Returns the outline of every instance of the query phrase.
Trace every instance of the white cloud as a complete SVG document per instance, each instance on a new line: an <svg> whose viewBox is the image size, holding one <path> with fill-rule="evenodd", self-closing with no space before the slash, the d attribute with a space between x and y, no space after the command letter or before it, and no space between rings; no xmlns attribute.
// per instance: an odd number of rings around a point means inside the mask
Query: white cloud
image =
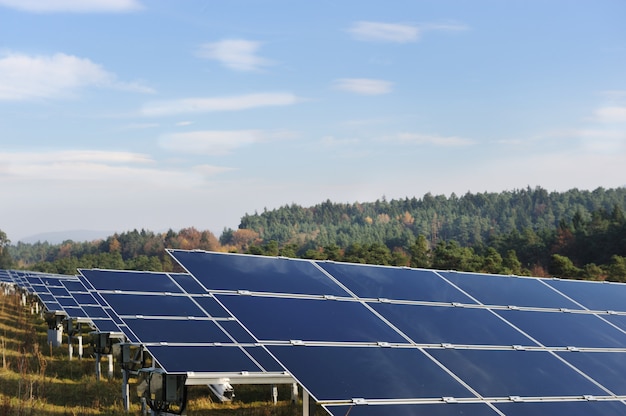
<svg viewBox="0 0 626 416"><path fill-rule="evenodd" d="M344 79L339 79L334 82L334 88L363 95L380 95L390 93L393 85L391 82L383 80L360 78L342 78Z"/></svg>
<svg viewBox="0 0 626 416"><path fill-rule="evenodd" d="M74 12L79 13L102 12L126 12L138 10L142 8L141 4L135 0L0 0L0 6L3 6L29 12Z"/></svg>
<svg viewBox="0 0 626 416"><path fill-rule="evenodd" d="M425 31L433 31L456 32L468 30L466 25L453 22L449 23L434 23L414 24L392 23L365 21L360 21L354 23L348 30L354 39L362 41L399 43L418 42Z"/></svg>
<svg viewBox="0 0 626 416"><path fill-rule="evenodd" d="M159 141L159 145L163 148L169 151L192 154L215 155L223 155L232 153L236 149L258 143L276 139L283 139L294 135L290 133L282 131L242 130L207 130L203 131L198 131L167 134L162 136Z"/></svg>
<svg viewBox="0 0 626 416"><path fill-rule="evenodd" d="M411 133L399 133L399 134L382 138L381 140L384 141L402 144L417 145L431 145L443 147L459 147L472 145L475 143L473 140L461 137L453 136L446 136L430 135Z"/></svg>
<svg viewBox="0 0 626 416"><path fill-rule="evenodd" d="M94 86L113 88L138 92L151 92L151 90L138 84L123 83L116 80L116 76L90 60L60 53L49 56L34 56L12 53L0 59L0 100L14 100L12 101L63 97L70 96L81 87Z"/></svg>
<svg viewBox="0 0 626 416"><path fill-rule="evenodd" d="M598 122L605 123L626 123L626 107L611 106L613 107L603 107L595 110L594 115L594 120Z"/></svg>
<svg viewBox="0 0 626 416"><path fill-rule="evenodd" d="M109 185L114 184L127 186L136 182L155 184L166 182L173 184L182 179L189 180L187 173L155 168L154 159L144 154L125 152L72 150L74 151L27 152L6 152L0 153L0 179L21 179L29 181L84 182L97 183Z"/></svg>
<svg viewBox="0 0 626 416"><path fill-rule="evenodd" d="M298 98L294 94L288 93L259 93L245 95L221 97L195 98L190 98L152 102L148 103L141 108L140 112L146 116L161 116L174 115L188 113L196 113L220 111L236 111L254 108L273 106L283 106L292 105L298 102Z"/></svg>
<svg viewBox="0 0 626 416"><path fill-rule="evenodd" d="M353 24L347 31L356 39L363 41L371 41L386 42L403 43L414 42L420 39L420 30L418 26L405 24L364 21L360 21Z"/></svg>
<svg viewBox="0 0 626 416"><path fill-rule="evenodd" d="M208 43L201 45L197 52L198 57L212 59L231 69L239 71L255 71L265 66L272 65L272 61L268 60L257 55L257 52L261 45L260 42L238 39L227 39L212 43Z"/></svg>

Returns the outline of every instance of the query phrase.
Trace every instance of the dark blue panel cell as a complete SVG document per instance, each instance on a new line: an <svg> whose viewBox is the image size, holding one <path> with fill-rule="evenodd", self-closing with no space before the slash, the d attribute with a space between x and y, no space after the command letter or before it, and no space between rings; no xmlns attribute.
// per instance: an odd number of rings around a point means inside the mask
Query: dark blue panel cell
<svg viewBox="0 0 626 416"><path fill-rule="evenodd" d="M317 262L320 266L360 298L381 298L405 300L468 303L476 303L431 271L423 270L342 263L326 262Z"/></svg>
<svg viewBox="0 0 626 416"><path fill-rule="evenodd" d="M545 346L552 347L562 347L571 346L593 348L626 348L626 334L607 323L595 315L587 314L560 312L547 312L504 310L497 313Z"/></svg>
<svg viewBox="0 0 626 416"><path fill-rule="evenodd" d="M34 293L41 294L50 294L50 292L47 286L44 285L34 284L30 286L34 292Z"/></svg>
<svg viewBox="0 0 626 416"><path fill-rule="evenodd" d="M626 395L626 352L563 352L558 355L607 388L613 393L619 395Z"/></svg>
<svg viewBox="0 0 626 416"><path fill-rule="evenodd" d="M414 305L381 303L370 303L374 309L415 342L422 344L438 344L442 343L476 345L537 345L535 343L488 310L484 309L455 307Z"/></svg>
<svg viewBox="0 0 626 416"><path fill-rule="evenodd" d="M63 306L64 310L70 318L86 318L87 316L85 312L79 307Z"/></svg>
<svg viewBox="0 0 626 416"><path fill-rule="evenodd" d="M65 296L70 296L70 295L66 288L62 287L49 287L49 289L50 293L56 297Z"/></svg>
<svg viewBox="0 0 626 416"><path fill-rule="evenodd" d="M127 318L123 321L129 327L142 343L158 342L181 343L207 343L220 342L225 343L231 341L226 335L214 322L206 320L182 320L146 319L135 319Z"/></svg>
<svg viewBox="0 0 626 416"><path fill-rule="evenodd" d="M93 296L87 293L73 293L72 295L78 304L83 305L98 305L98 303Z"/></svg>
<svg viewBox="0 0 626 416"><path fill-rule="evenodd" d="M256 341L250 334L250 333L243 328L238 322L233 320L227 321L218 321L219 325L229 334L233 337L236 342L241 343L255 343Z"/></svg>
<svg viewBox="0 0 626 416"><path fill-rule="evenodd" d="M268 349L318 401L327 400L350 400L354 398L379 399L438 398L445 397L474 397L471 393L449 375L419 350L411 348L302 346L267 346Z"/></svg>
<svg viewBox="0 0 626 416"><path fill-rule="evenodd" d="M188 274L180 273L170 274L170 277L178 283L183 289L186 293L191 294L203 294L207 293L206 289L201 286L194 277Z"/></svg>
<svg viewBox="0 0 626 416"><path fill-rule="evenodd" d="M541 279L493 275L481 275L468 273L450 272L438 272L443 276L458 286L463 290L483 304L492 305L552 308L559 308L582 309L578 306L542 283Z"/></svg>
<svg viewBox="0 0 626 416"><path fill-rule="evenodd" d="M605 392L576 372L549 352L543 351L491 350L467 350L442 349L438 350L428 350L429 353L484 397L533 396L568 396L601 395Z"/></svg>
<svg viewBox="0 0 626 416"><path fill-rule="evenodd" d="M54 312L63 311L63 309L61 305L58 302L54 301L45 301L47 302L43 302L45 308L50 312Z"/></svg>
<svg viewBox="0 0 626 416"><path fill-rule="evenodd" d="M344 416L349 414L351 416L450 416L498 416L498 414L486 404L480 403L452 403L450 404L443 403L439 404L396 404L374 405L330 406L323 406L334 416Z"/></svg>
<svg viewBox="0 0 626 416"><path fill-rule="evenodd" d="M121 330L118 325L114 323L111 319L92 319L92 322L99 332L121 332Z"/></svg>
<svg viewBox="0 0 626 416"><path fill-rule="evenodd" d="M210 290L245 290L263 292L325 295L348 296L345 292L322 272L311 262L302 260L233 254L183 251L172 251L171 254L204 286Z"/></svg>
<svg viewBox="0 0 626 416"><path fill-rule="evenodd" d="M88 317L93 318L110 318L109 316L102 307L98 306L89 306L83 305L82 308L84 310Z"/></svg>
<svg viewBox="0 0 626 416"><path fill-rule="evenodd" d="M220 318L226 318L233 317L211 296L194 296L193 298L211 317Z"/></svg>
<svg viewBox="0 0 626 416"><path fill-rule="evenodd" d="M533 402L499 403L494 405L508 416L538 416L555 415L578 416L622 416L626 414L626 407L622 402L616 401L588 401L562 402Z"/></svg>
<svg viewBox="0 0 626 416"><path fill-rule="evenodd" d="M182 293L181 289L177 286L167 274L163 273L128 271L94 270L80 270L81 274L86 278L95 289L100 291L107 290L133 291L150 292L159 292Z"/></svg>
<svg viewBox="0 0 626 416"><path fill-rule="evenodd" d="M146 295L107 293L103 293L102 296L115 312L118 315L172 316L185 316L206 317L206 314L189 298L185 296L171 296Z"/></svg>
<svg viewBox="0 0 626 416"><path fill-rule="evenodd" d="M265 371L270 372L284 372L285 370L263 347L260 346L256 347L244 347L244 349Z"/></svg>
<svg viewBox="0 0 626 416"><path fill-rule="evenodd" d="M261 370L240 348L236 347L222 346L218 347L196 346L149 346L147 349L156 361L169 373L202 372L260 372Z"/></svg>
<svg viewBox="0 0 626 416"><path fill-rule="evenodd" d="M42 293L37 295L41 302L46 303L53 302L51 303L56 303L56 299L53 295L49 294Z"/></svg>
<svg viewBox="0 0 626 416"><path fill-rule="evenodd" d="M57 297L57 300L60 305L65 308L68 307L78 307L78 303L71 297Z"/></svg>
<svg viewBox="0 0 626 416"><path fill-rule="evenodd" d="M61 282L66 289L71 293L80 292L85 292L87 291L85 287L80 281L76 280L62 280Z"/></svg>
<svg viewBox="0 0 626 416"><path fill-rule="evenodd" d="M596 282L571 280L559 280L553 279L551 280L543 280L549 285L581 304L586 308L592 310L606 311L610 310L617 311L626 312L626 285L622 283Z"/></svg>
<svg viewBox="0 0 626 416"><path fill-rule="evenodd" d="M376 342L380 341L402 343L408 342L360 302L351 302L332 300L321 300L231 295L215 295L236 318L258 338L262 340L287 340L365 342Z"/></svg>

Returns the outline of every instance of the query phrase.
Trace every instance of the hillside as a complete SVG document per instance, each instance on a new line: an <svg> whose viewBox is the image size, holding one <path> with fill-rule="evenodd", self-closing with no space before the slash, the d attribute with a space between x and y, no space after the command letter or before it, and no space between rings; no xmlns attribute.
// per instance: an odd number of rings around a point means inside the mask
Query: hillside
<svg viewBox="0 0 626 416"><path fill-rule="evenodd" d="M164 248L198 249L382 264L479 272L603 280L626 281L626 188L549 192L541 188L527 188L513 191L444 196L427 194L421 198L346 204L327 201L311 207L292 205L243 216L238 230L226 229L219 238L210 232L189 228L161 233L144 230L136 230L112 235L105 239L89 242L66 241L58 245L45 242L8 244L0 252L0 266L74 275L77 268L98 268L167 271L177 270Z"/></svg>

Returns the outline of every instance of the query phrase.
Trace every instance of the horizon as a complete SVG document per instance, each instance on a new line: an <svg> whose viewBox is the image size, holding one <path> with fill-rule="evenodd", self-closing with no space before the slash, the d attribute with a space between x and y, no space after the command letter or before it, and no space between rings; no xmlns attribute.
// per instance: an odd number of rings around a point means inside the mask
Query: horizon
<svg viewBox="0 0 626 416"><path fill-rule="evenodd" d="M0 0L2 21L0 55L0 184L4 203L0 205L0 229L13 241L39 234L78 230L180 229L193 226L219 236L227 228L236 229L243 215L292 204L311 206L326 200L338 203L444 195L502 191L539 186L551 192L623 187L626 155L626 3L613 0L573 3L568 0L511 2L442 0L434 3L396 0L383 4L372 1L321 2L297 4L284 0L208 2L197 0L182 2L131 0L57 0L35 1Z"/></svg>

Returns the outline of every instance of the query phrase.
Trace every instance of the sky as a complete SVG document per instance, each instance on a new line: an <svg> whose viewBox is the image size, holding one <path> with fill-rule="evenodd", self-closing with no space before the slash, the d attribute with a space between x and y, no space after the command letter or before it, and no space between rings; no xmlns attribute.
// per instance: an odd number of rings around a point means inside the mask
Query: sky
<svg viewBox="0 0 626 416"><path fill-rule="evenodd" d="M327 200L349 203L423 196L505 191L540 186L550 191L626 187L626 3L622 0L387 0L298 1L290 0L0 0L0 228L13 243L39 233L79 230L121 232L141 228L157 232L193 226L220 235L225 228L236 229L242 216L293 204L311 206Z"/></svg>

